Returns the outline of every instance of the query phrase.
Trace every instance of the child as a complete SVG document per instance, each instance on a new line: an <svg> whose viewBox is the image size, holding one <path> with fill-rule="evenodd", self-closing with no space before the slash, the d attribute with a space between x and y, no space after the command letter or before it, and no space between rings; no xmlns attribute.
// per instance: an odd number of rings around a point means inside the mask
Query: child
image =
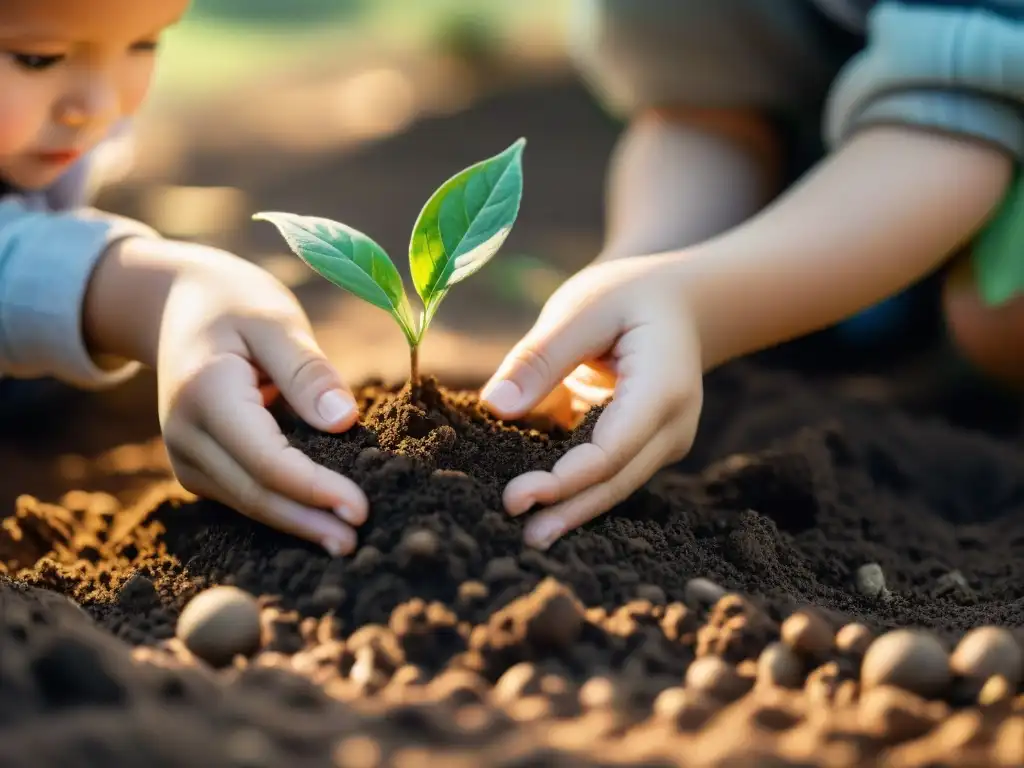
<svg viewBox="0 0 1024 768"><path fill-rule="evenodd" d="M510 515L546 504L526 525L526 541L540 548L606 511L690 449L701 412L703 372L729 360L830 326L913 285L969 245L974 252L949 262L942 299L950 335L968 360L1003 380L1024 384L1024 301L1015 297L1024 279L1024 188L1013 174L1024 152L1024 2L1014 0L577 0L580 66L613 107L632 118L610 164L607 238L601 256L552 295L531 331L517 344L484 390L484 398L501 417L520 416L550 395L591 404L616 395L596 425L592 442L573 449L549 472L530 472L511 481L503 499ZM799 149L822 117L829 152L794 185L775 197L786 180L784 136Z"/></svg>
<svg viewBox="0 0 1024 768"><path fill-rule="evenodd" d="M356 407L350 392L316 345L309 322L292 294L265 272L236 256L208 247L164 240L141 224L80 207L87 172L97 146L138 109L148 89L160 34L185 12L188 0L5 0L0 8L0 175L4 194L0 204L0 375L43 382L51 378L84 388L109 387L131 377L141 363L155 367L158 376L160 421L173 468L184 486L197 494L214 498L266 523L321 544L335 556L354 549L355 528L367 518L367 498L353 482L318 466L289 445L267 410L262 392L283 396L307 422L326 431L343 431L355 423Z"/></svg>

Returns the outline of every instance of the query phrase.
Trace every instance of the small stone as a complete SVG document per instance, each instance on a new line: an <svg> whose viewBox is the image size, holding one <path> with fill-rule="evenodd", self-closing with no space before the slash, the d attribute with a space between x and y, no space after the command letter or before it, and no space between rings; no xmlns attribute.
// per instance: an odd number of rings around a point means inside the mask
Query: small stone
<svg viewBox="0 0 1024 768"><path fill-rule="evenodd" d="M722 597L727 593L723 587L708 579L699 577L688 581L684 589L684 600L689 606L701 609L711 607Z"/></svg>
<svg viewBox="0 0 1024 768"><path fill-rule="evenodd" d="M458 470L446 469L438 469L431 472L431 477L435 479L457 481L471 481L470 476L466 473Z"/></svg>
<svg viewBox="0 0 1024 768"><path fill-rule="evenodd" d="M379 448L373 446L362 449L357 455L355 461L355 466L360 469L365 469L382 458L384 454Z"/></svg>
<svg viewBox="0 0 1024 768"><path fill-rule="evenodd" d="M538 694L540 690L541 673L534 665L528 662L522 662L509 668L499 679L495 685L492 693L496 702L504 704L521 697Z"/></svg>
<svg viewBox="0 0 1024 768"><path fill-rule="evenodd" d="M653 704L653 712L655 717L672 722L679 731L686 732L695 731L701 727L715 714L717 707L714 701L697 691L693 691L680 687L672 687L664 690L658 695Z"/></svg>
<svg viewBox="0 0 1024 768"><path fill-rule="evenodd" d="M489 597L490 591L486 584L479 581L468 581L460 583L457 594L459 602L468 605L486 600Z"/></svg>
<svg viewBox="0 0 1024 768"><path fill-rule="evenodd" d="M225 740L225 749L234 768L272 768L278 761L275 747L266 734L257 728L245 727L236 730L228 734Z"/></svg>
<svg viewBox="0 0 1024 768"><path fill-rule="evenodd" d="M558 649L570 647L577 639L582 629L584 620L584 612L582 607L565 587L549 577L539 584L530 597L539 603L538 609L527 621L526 631L528 639L533 643Z"/></svg>
<svg viewBox="0 0 1024 768"><path fill-rule="evenodd" d="M404 536L399 546L402 552L411 559L431 559L436 556L440 548L440 542L438 536L432 531L422 529L408 532Z"/></svg>
<svg viewBox="0 0 1024 768"><path fill-rule="evenodd" d="M822 655L831 649L834 637L833 631L825 619L815 612L808 610L803 610L792 615L782 624L781 633L783 642L796 652L803 655L814 656Z"/></svg>
<svg viewBox="0 0 1024 768"><path fill-rule="evenodd" d="M136 572L121 586L119 597L124 601L139 604L149 604L158 600L158 594L155 586L152 580L140 573Z"/></svg>
<svg viewBox="0 0 1024 768"><path fill-rule="evenodd" d="M932 634L920 630L902 629L889 632L873 642L864 657L861 670L861 683L864 690L880 685L897 686L922 696L934 696L939 694L952 682L946 650Z"/></svg>
<svg viewBox="0 0 1024 768"><path fill-rule="evenodd" d="M955 674L964 677L984 680L996 675L1004 677L1014 686L1020 681L1024 664L1024 654L1010 631L999 627L989 626L974 628L964 636L956 647L950 659L950 667Z"/></svg>
<svg viewBox="0 0 1024 768"><path fill-rule="evenodd" d="M855 622L844 625L835 635L835 646L838 651L862 657L874 639L872 632L865 625Z"/></svg>
<svg viewBox="0 0 1024 768"><path fill-rule="evenodd" d="M940 597L955 595L968 600L973 600L976 596L963 575L959 570L953 570L939 577L936 581L936 585L933 591L933 596Z"/></svg>
<svg viewBox="0 0 1024 768"><path fill-rule="evenodd" d="M1006 677L998 675L994 675L985 682L980 691L977 698L977 703L981 706L995 706L1007 703L1013 698L1015 688Z"/></svg>
<svg viewBox="0 0 1024 768"><path fill-rule="evenodd" d="M886 599L889 593L886 587L884 573L881 566L877 563L868 563L857 569L856 576L856 585L859 592L866 597Z"/></svg>
<svg viewBox="0 0 1024 768"><path fill-rule="evenodd" d="M804 669L802 661L790 647L782 643L775 642L767 646L761 654L757 663L757 678L760 683L789 688L798 688L802 685L804 677Z"/></svg>
<svg viewBox="0 0 1024 768"><path fill-rule="evenodd" d="M929 702L905 690L887 685L882 685L865 692L861 697L857 711L858 724L869 734L885 738L888 742L907 741L918 737L930 730L947 712L943 704L936 702Z"/></svg>
<svg viewBox="0 0 1024 768"><path fill-rule="evenodd" d="M215 667L227 665L238 655L249 656L259 649L261 641L261 626L259 605L253 596L235 587L219 586L206 590L195 597L184 607L177 624L176 635L193 654Z"/></svg>
<svg viewBox="0 0 1024 768"><path fill-rule="evenodd" d="M500 557L489 561L485 567L483 575L484 582L492 583L504 581L518 580L522 576L522 572L518 565L517 561L512 557Z"/></svg>
<svg viewBox="0 0 1024 768"><path fill-rule="evenodd" d="M663 605L667 602L666 594L660 586L653 584L641 584L636 589L636 597L640 600L645 600L656 606Z"/></svg>
<svg viewBox="0 0 1024 768"><path fill-rule="evenodd" d="M371 572L383 559L383 555L381 551L375 547L368 545L358 549L352 559L349 568L353 573L365 575Z"/></svg>
<svg viewBox="0 0 1024 768"><path fill-rule="evenodd" d="M612 680L606 677L593 677L586 681L578 692L579 702L584 709L602 709L612 706L619 697L616 685Z"/></svg>
<svg viewBox="0 0 1024 768"><path fill-rule="evenodd" d="M382 751L377 742L367 736L352 736L341 741L333 751L334 765L338 768L378 768L382 763Z"/></svg>
<svg viewBox="0 0 1024 768"><path fill-rule="evenodd" d="M686 687L694 690L701 691L721 701L730 701L743 694L745 685L732 666L718 656L704 656L693 661L687 670L685 678Z"/></svg>

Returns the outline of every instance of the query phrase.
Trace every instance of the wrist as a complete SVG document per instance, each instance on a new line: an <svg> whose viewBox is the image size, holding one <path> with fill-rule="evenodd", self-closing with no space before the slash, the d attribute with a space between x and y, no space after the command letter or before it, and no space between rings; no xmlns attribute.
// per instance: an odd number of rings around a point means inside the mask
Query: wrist
<svg viewBox="0 0 1024 768"><path fill-rule="evenodd" d="M168 299L174 286L185 276L200 272L216 272L237 257L212 248L148 237L129 237L112 243L97 265L87 289L83 310L83 331L88 349L97 361L107 358L137 361L151 367L156 366L161 327Z"/></svg>

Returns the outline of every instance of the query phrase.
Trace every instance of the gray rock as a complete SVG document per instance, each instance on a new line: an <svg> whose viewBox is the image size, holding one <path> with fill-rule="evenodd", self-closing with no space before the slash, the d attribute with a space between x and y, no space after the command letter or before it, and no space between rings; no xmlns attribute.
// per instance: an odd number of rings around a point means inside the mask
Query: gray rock
<svg viewBox="0 0 1024 768"><path fill-rule="evenodd" d="M241 589L227 586L218 586L204 591L192 599L181 613L177 624L176 635L193 654L215 667L228 665L237 655L250 656L258 650L261 644L260 608L255 598Z"/></svg>

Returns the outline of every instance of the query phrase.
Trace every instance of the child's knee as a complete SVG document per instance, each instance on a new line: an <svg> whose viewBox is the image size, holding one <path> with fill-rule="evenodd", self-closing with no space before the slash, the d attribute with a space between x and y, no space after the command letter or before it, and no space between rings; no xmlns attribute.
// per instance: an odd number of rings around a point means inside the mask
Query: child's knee
<svg viewBox="0 0 1024 768"><path fill-rule="evenodd" d="M1024 388L1024 298L1018 298L998 307L986 306L977 289L969 256L961 256L950 267L943 285L943 307L948 334L966 360L985 374L1003 383Z"/></svg>

